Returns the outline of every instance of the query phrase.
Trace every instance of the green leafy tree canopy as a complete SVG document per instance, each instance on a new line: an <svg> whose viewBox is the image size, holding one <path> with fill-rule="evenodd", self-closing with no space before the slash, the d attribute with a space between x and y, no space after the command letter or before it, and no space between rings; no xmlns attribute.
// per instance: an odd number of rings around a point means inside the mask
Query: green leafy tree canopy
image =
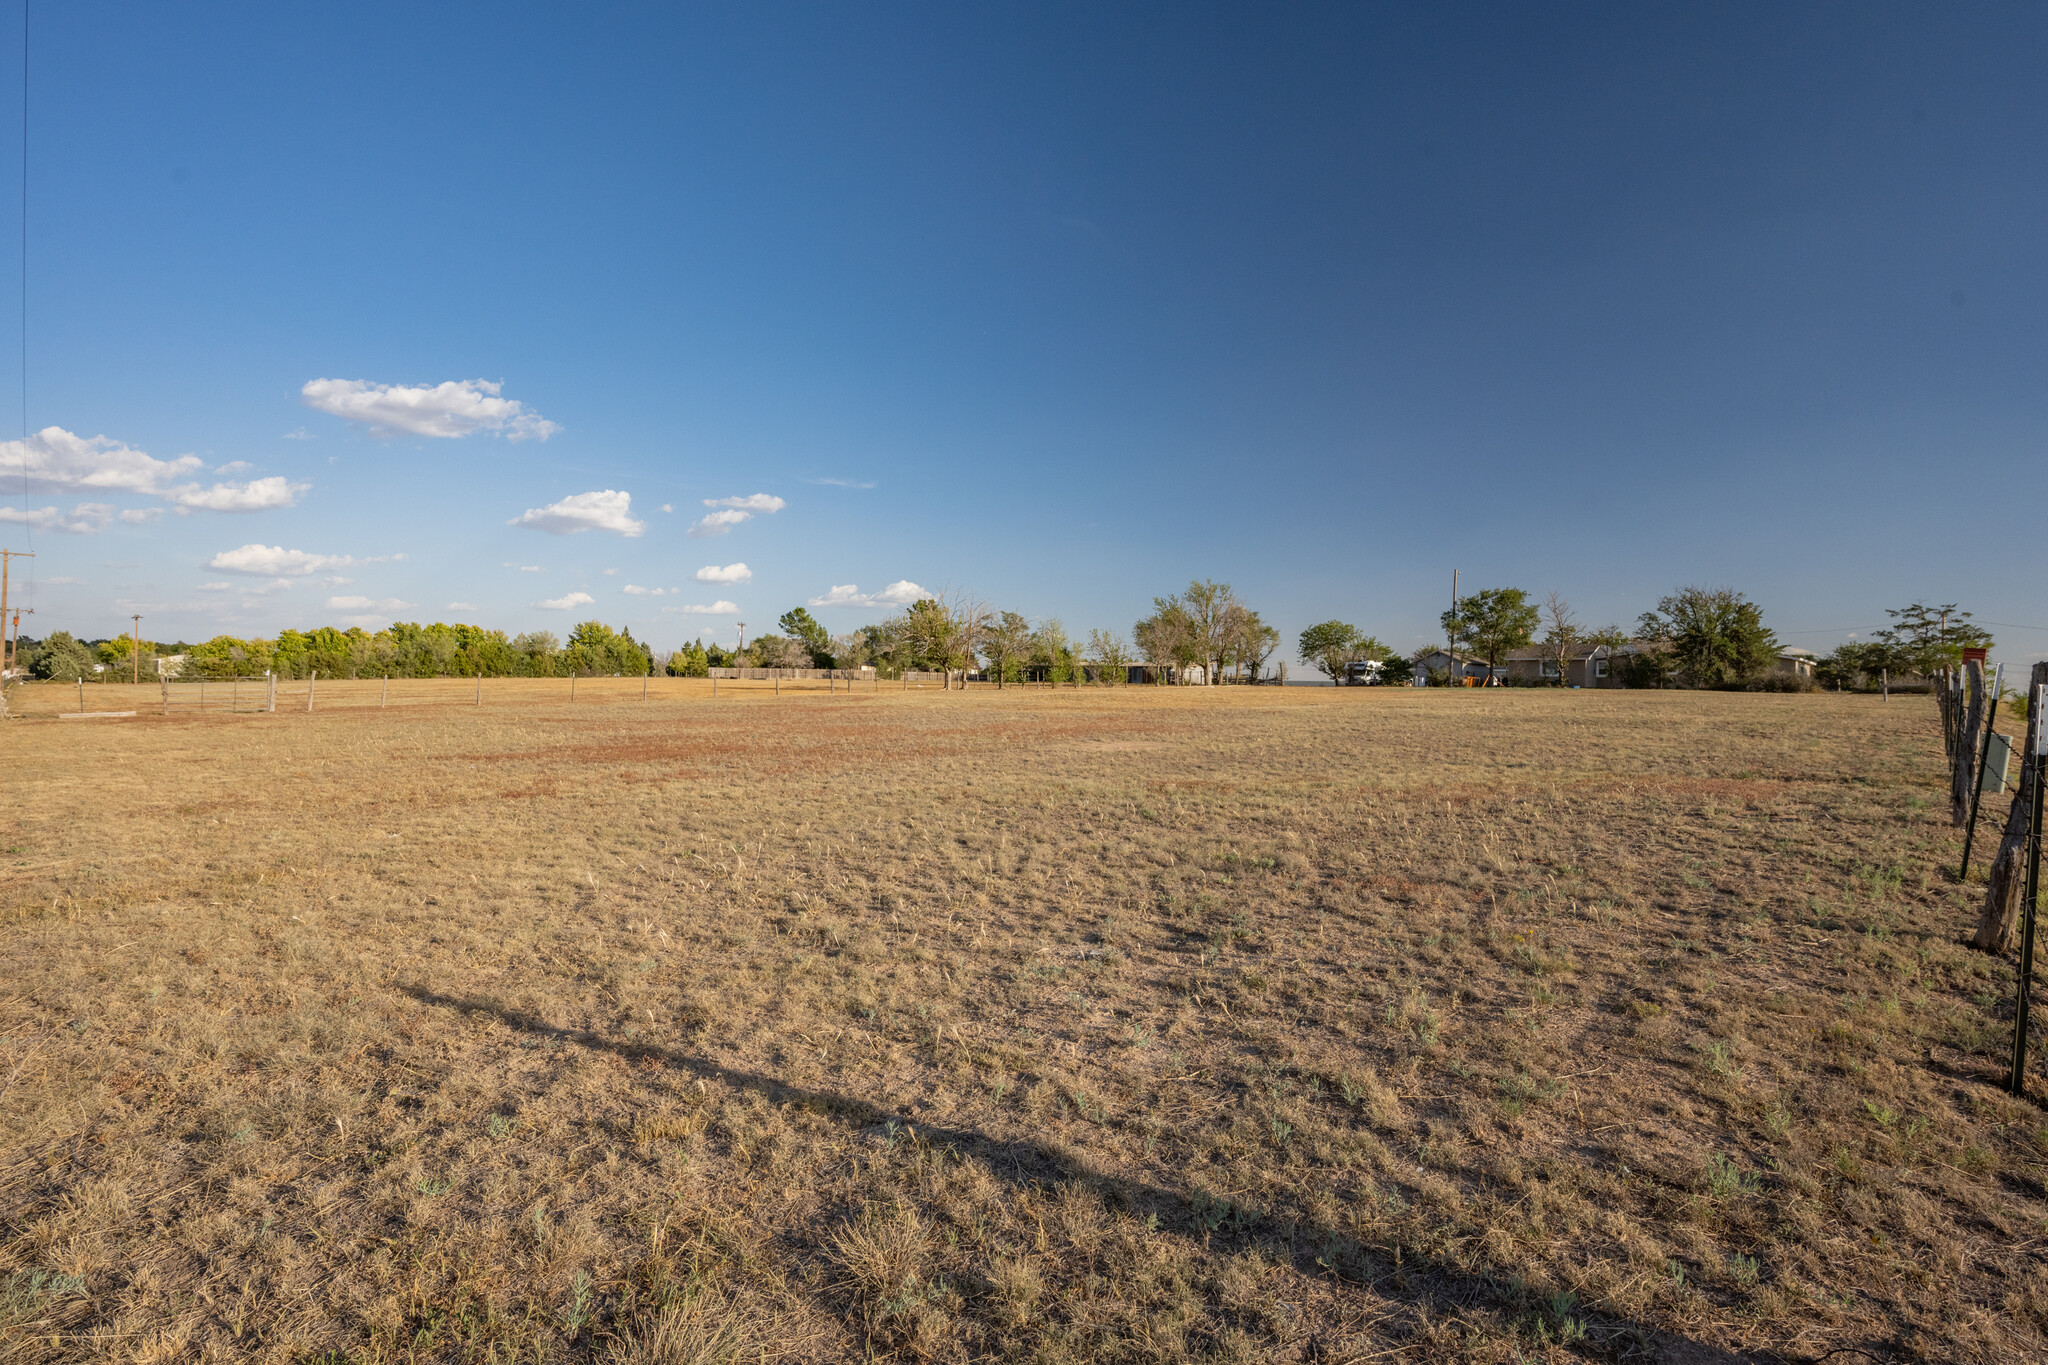
<svg viewBox="0 0 2048 1365"><path fill-rule="evenodd" d="M1638 631L1645 639L1668 642L1674 667L1683 679L1697 688L1748 682L1766 672L1777 660L1779 647L1775 636L1763 623L1760 608L1734 589L1688 586L1660 601L1656 612L1643 614Z"/></svg>
<svg viewBox="0 0 2048 1365"><path fill-rule="evenodd" d="M1529 645L1540 622L1540 610L1520 588L1494 588L1480 591L1459 599L1454 608L1441 614L1440 621L1453 640L1484 659L1491 671L1509 651Z"/></svg>

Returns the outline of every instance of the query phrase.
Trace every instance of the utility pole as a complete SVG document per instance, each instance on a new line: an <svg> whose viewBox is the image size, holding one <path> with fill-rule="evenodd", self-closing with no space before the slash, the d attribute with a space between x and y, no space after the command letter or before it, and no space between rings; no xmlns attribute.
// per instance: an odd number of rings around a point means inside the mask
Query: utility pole
<svg viewBox="0 0 2048 1365"><path fill-rule="evenodd" d="M18 653L18 628L20 611L12 613L14 644L8 644L4 634L8 616L9 584L9 573L12 557L35 557L32 552L17 552L9 550L0 550L0 672L12 672Z"/></svg>
<svg viewBox="0 0 2048 1365"><path fill-rule="evenodd" d="M739 637L739 641L738 652L744 653L744 632L747 624L742 621L738 623Z"/></svg>
<svg viewBox="0 0 2048 1365"><path fill-rule="evenodd" d="M1456 652L1456 642L1457 638L1455 621L1458 607L1458 591L1459 571L1454 568L1451 608L1452 624L1447 632L1449 639L1450 667L1448 672L1453 680L1450 685L1458 685L1462 680Z"/></svg>
<svg viewBox="0 0 2048 1365"><path fill-rule="evenodd" d="M132 663L132 682L139 685L139 669L140 651L139 628L140 614L132 614L131 618L134 624Z"/></svg>

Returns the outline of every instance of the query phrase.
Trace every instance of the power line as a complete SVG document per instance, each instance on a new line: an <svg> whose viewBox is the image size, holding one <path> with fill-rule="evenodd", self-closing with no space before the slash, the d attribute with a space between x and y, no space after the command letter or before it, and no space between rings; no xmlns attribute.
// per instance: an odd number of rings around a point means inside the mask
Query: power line
<svg viewBox="0 0 2048 1365"><path fill-rule="evenodd" d="M22 79L22 132L20 234L20 394L22 489L24 525L31 551L34 543L34 526L29 507L29 449L27 288L28 284L29 173L29 29L31 0L23 0ZM35 575L32 561L29 579L29 609L33 612Z"/></svg>

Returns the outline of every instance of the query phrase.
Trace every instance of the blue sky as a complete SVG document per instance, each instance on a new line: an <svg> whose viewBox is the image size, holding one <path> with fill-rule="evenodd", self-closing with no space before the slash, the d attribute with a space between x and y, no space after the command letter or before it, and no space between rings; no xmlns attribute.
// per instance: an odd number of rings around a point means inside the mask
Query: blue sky
<svg viewBox="0 0 2048 1365"><path fill-rule="evenodd" d="M1286 633L1339 616L1402 648L1435 639L1450 583L1562 591L1592 622L1628 621L1685 582L1744 589L1788 642L1824 649L1911 600L1958 601L1988 620L2048 628L2029 510L2047 424L2048 10L2026 6L326 6L37 6L30 55L27 426L44 436L0 448L0 539L36 549L33 633L114 634L138 610L151 638L267 633L284 625L462 618L516 632L600 617L664 648L817 599L951 586L1030 615L1126 630L1152 599L1198 576L1226 580ZM18 216L20 38L0 9L0 225ZM2009 660L2048 652L2048 630L1999 629ZM878 618L887 603L813 608L836 631ZM15 327L0 324L0 377L19 373ZM747 512L718 535L688 534L713 512ZM0 319L19 306L11 270L0 271Z"/></svg>

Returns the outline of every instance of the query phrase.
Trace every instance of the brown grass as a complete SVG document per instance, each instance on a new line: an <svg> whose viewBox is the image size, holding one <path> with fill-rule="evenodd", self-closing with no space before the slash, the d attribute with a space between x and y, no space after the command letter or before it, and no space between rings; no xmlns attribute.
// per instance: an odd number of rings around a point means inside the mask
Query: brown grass
<svg viewBox="0 0 2048 1365"><path fill-rule="evenodd" d="M59 722L71 689L12 694L0 925L0 1354L12 1359L428 1361L2022 1359L2048 1354L2048 1121L1998 1089L2014 999L2012 967L1960 947L1980 891L1957 885L1931 704L1822 696L1238 690L709 695L704 683L584 682L572 707L561 683L439 683L322 685L316 713Z"/></svg>

